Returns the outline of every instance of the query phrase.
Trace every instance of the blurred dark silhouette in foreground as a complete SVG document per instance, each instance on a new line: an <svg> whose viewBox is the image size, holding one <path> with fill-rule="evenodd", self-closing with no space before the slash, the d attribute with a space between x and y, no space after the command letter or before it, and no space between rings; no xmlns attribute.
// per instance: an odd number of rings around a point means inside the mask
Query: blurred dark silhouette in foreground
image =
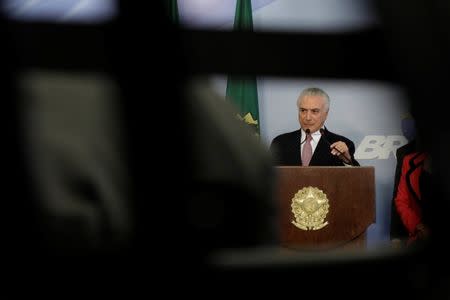
<svg viewBox="0 0 450 300"><path fill-rule="evenodd" d="M445 1L379 1L378 3L384 45L374 44L369 55L375 61L391 58L394 69L388 69L377 78L394 78L407 89L417 124L417 133L433 157L434 191L436 203L430 223L433 234L430 241L406 253L386 252L352 254L318 253L286 253L281 249L264 247L276 245L275 225L276 209L272 199L272 172L268 154L234 117L230 108L213 94L205 83L190 83L192 59L200 60L189 50L184 51L186 36L171 25L156 1L152 10L143 10L138 4L121 1L118 18L110 23L97 25L27 24L2 21L1 32L4 42L2 82L4 93L4 142L5 184L3 217L5 249L12 281L25 271L30 272L32 280L21 279L15 282L47 282L40 272L49 269L53 282L67 281L83 273L83 278L100 283L148 283L147 272L157 276L156 289L160 281L175 282L175 288L189 278L195 281L185 292L201 293L207 284L217 285L224 294L233 293L238 286L257 294L272 289L298 295L298 291L314 295L361 297L356 287L362 288L365 295L383 296L388 292L408 298L422 297L440 299L448 296L448 247L444 241L448 233L449 193L449 127L444 109L436 108L438 99L446 99L450 68L448 23L450 10ZM344 77L346 70L360 70L335 62L319 68L314 64L314 72L332 70ZM246 37L272 40L273 36L236 34L236 39L244 44ZM306 65L289 65L300 76L309 76ZM216 41L202 41L207 45L220 44L220 37L233 38L232 34L219 35ZM245 64L234 63L227 71L239 73ZM336 36L344 50L349 37ZM289 35L289 40L302 39L305 35ZM324 77L332 75L313 73Z"/></svg>

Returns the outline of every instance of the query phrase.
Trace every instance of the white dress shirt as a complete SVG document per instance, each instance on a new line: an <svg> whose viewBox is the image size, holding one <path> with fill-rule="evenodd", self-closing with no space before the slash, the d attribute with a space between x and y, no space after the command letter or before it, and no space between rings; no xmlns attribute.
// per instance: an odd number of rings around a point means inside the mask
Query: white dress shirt
<svg viewBox="0 0 450 300"><path fill-rule="evenodd" d="M319 130L316 131L311 134L312 138L311 143L313 156L314 154L314 152L321 138L321 134ZM301 153L303 152L303 148L305 144L306 138L306 133L302 128L301 130Z"/></svg>

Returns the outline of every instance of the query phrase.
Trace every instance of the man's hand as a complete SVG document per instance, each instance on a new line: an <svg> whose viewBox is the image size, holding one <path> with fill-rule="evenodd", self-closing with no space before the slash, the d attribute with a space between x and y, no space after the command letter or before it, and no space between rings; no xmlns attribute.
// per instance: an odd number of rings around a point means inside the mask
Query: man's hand
<svg viewBox="0 0 450 300"><path fill-rule="evenodd" d="M336 155L342 159L346 163L351 164L351 156L349 152L349 149L345 143L341 141L339 141L330 145L331 153L332 155Z"/></svg>

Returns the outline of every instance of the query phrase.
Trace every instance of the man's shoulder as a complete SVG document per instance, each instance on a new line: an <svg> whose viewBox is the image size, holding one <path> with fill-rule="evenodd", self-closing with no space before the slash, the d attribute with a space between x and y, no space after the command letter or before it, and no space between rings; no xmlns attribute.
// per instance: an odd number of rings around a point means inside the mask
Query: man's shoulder
<svg viewBox="0 0 450 300"><path fill-rule="evenodd" d="M294 139L300 134L300 130L295 130L295 131L284 133L277 136L273 139L272 143L280 142L288 140Z"/></svg>
<svg viewBox="0 0 450 300"><path fill-rule="evenodd" d="M327 130L326 133L329 140L334 142L337 141L344 141L346 143L353 143L350 139L342 135L337 134L333 132Z"/></svg>

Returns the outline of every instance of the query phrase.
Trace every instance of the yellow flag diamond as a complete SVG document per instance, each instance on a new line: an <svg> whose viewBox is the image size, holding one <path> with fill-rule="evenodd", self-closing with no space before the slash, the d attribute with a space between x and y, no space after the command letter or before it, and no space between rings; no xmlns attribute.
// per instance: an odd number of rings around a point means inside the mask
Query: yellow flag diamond
<svg viewBox="0 0 450 300"><path fill-rule="evenodd" d="M252 115L250 114L252 113L248 113L244 116L243 120L248 124L253 125L258 125L258 121L253 119Z"/></svg>

